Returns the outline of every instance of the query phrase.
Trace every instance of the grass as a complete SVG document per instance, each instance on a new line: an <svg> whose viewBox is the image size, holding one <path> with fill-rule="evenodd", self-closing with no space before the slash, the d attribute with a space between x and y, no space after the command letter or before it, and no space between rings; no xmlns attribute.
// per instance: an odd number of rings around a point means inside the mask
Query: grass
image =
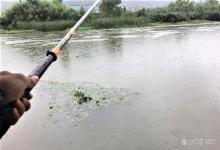
<svg viewBox="0 0 220 150"><path fill-rule="evenodd" d="M34 32L34 30L19 30L13 29L7 30L0 28L0 34L17 34L21 33Z"/></svg>
<svg viewBox="0 0 220 150"><path fill-rule="evenodd" d="M75 22L71 20L63 20L59 21L54 21L34 22L36 21L30 22L17 22L15 29L24 30L29 30L46 31L60 31L64 30L73 26L76 22Z"/></svg>
<svg viewBox="0 0 220 150"><path fill-rule="evenodd" d="M174 23L154 22L151 22L145 18L139 17L140 18L122 17L110 17L106 18L95 18L88 21L83 24L80 28L82 30L101 29L118 28L135 27L156 26L162 26L179 25L198 24L209 23L213 23L213 21L201 20L193 20L185 21ZM34 30L46 32L47 31L60 31L68 29L72 27L75 23L74 21L70 20L65 20L60 21L55 21L35 22L18 22L16 26L16 27L13 28L9 30L5 30L0 28L0 33L3 34L12 34L30 32L34 32Z"/></svg>
<svg viewBox="0 0 220 150"><path fill-rule="evenodd" d="M190 25L193 24L191 25L196 24L194 25L199 24L210 23L214 23L214 21L200 20L189 20L187 21L183 21L174 23L170 23L158 22L149 23L149 26L163 26L178 25Z"/></svg>
<svg viewBox="0 0 220 150"><path fill-rule="evenodd" d="M90 26L91 26L96 29L101 29L106 28L104 29L112 28L129 27L135 27L144 26L148 26L148 25L150 21L148 19L141 17L135 17L137 18L129 17L107 17L103 18L99 18L92 20L91 21Z"/></svg>

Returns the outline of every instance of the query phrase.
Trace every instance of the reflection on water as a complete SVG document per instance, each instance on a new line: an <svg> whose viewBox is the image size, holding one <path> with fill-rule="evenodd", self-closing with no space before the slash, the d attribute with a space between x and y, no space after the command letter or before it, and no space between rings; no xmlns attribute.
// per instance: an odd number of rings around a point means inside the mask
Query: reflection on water
<svg viewBox="0 0 220 150"><path fill-rule="evenodd" d="M13 149L24 150L30 150L46 149L63 150L76 149L85 150L90 149L94 150L101 149L110 150L114 149L139 150L172 150L170 149L181 150L189 149L198 150L218 150L220 143L220 80L219 76L220 72L220 53L219 49L220 33L220 25L183 26L175 27L116 29L102 30L80 31L76 35L63 50L61 57L48 71L43 78L41 82L34 91L35 97L33 101L32 109L20 120L19 124L12 128L2 141L2 150L9 150ZM61 117L56 121L48 119L48 104L55 100L63 103L62 94L61 90L57 89L57 94L46 92L43 85L48 82L82 83L88 82L97 84L107 88L118 88L131 89L140 93L135 99L131 98L124 103L112 103L106 107L89 111L89 117L81 121L72 123ZM59 40L66 34L62 32L49 33L33 32L31 33L25 33L5 35L0 35L0 39L2 47L2 59L3 69L19 72L28 73L45 56L45 51L54 47ZM210 139L215 139L216 143L207 145L203 144L185 145L180 142L184 139ZM63 89L68 90L68 86ZM24 140L26 144L21 144Z"/></svg>

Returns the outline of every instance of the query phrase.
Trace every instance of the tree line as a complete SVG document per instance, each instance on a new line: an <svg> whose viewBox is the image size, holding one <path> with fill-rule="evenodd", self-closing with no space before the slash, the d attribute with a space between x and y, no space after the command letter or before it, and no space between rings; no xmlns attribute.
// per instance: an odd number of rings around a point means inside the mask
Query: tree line
<svg viewBox="0 0 220 150"><path fill-rule="evenodd" d="M15 26L19 22L44 21L48 21L67 20L77 20L80 16L80 12L78 12L66 6L62 3L62 0L54 0L50 1L40 0L29 0L23 1L19 0L21 1L15 5L11 8L5 11L3 15L1 16L0 21L1 26L6 27L11 27Z"/></svg>
<svg viewBox="0 0 220 150"><path fill-rule="evenodd" d="M175 2L170 4L166 7L158 8L152 8L146 9L144 8L135 12L135 13L137 17L141 17L141 16L149 18L151 21L156 22L175 22L191 20L205 20L216 21L220 21L220 5L218 0L209 0L203 3L195 3L194 1L188 0L178 0Z"/></svg>
<svg viewBox="0 0 220 150"><path fill-rule="evenodd" d="M134 12L119 7L119 4L121 4L121 0L103 0L103 2L100 6L100 13L91 15L88 22L88 19L85 25L95 28L107 28L127 26L145 26L149 23L154 22L163 22L174 23L182 21L195 20L201 20L220 21L220 3L216 0L208 0L203 3L196 3L190 0L178 0L172 3L165 7L157 8L145 8L138 10ZM85 9L82 7L78 11L71 8L63 4L62 0L19 0L21 1L3 13L0 18L0 26L7 29L13 28L22 29L26 29L37 28L47 30L46 27L52 29L51 25L55 22L54 25L56 30L62 30L71 26L85 13Z"/></svg>

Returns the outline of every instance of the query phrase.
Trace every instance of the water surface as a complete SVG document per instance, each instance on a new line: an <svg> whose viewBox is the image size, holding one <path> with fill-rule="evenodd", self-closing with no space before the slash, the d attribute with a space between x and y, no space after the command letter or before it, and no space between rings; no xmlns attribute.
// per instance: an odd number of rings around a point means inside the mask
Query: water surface
<svg viewBox="0 0 220 150"><path fill-rule="evenodd" d="M9 150L13 149L22 150L68 150L72 149L83 150L114 150L193 150L217 150L220 145L220 47L220 25L201 25L199 26L148 28L140 28L109 30L80 31L65 48L61 56L46 73L41 82L33 92L35 96L32 102L32 109L22 118L18 124L9 131L2 141L2 150ZM44 85L51 82L87 83L97 84L106 88L119 88L128 89L140 93L135 97L130 97L124 102L113 102L107 106L92 110L88 110L88 116L80 121L71 121L61 118L55 120L48 117L48 104L54 100L62 102L65 98L59 90L55 93L46 92ZM51 33L33 32L35 33L25 33L5 35L0 35L2 58L1 56L2 69L28 74L35 65L43 59L46 50L53 48L60 39L64 36L63 32ZM186 144L182 143L184 139L215 139L213 144Z"/></svg>

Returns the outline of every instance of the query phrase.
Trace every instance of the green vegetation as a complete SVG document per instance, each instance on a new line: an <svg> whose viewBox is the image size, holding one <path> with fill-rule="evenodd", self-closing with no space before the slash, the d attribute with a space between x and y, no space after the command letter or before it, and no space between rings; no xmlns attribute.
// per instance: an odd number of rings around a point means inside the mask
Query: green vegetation
<svg viewBox="0 0 220 150"><path fill-rule="evenodd" d="M169 6L160 8L145 8L138 10L135 12L127 11L125 7L123 9L117 6L121 3L121 0L104 0L100 8L100 14L92 14L83 25L84 28L91 29L109 28L130 27L134 27L165 24L176 23L174 24L197 22L197 23L204 22L204 20L211 21L220 21L220 3L216 0L209 0L203 3L196 3L190 0L178 0L170 4ZM5 29L11 29L28 30L32 29L42 31L60 30L64 30L73 26L78 19L85 13L85 10L82 6L79 11L77 11L66 6L62 2L62 0L54 0L50 1L44 0L27 0L25 1L21 1L15 5L11 8L4 12L0 18L0 28Z"/></svg>
<svg viewBox="0 0 220 150"><path fill-rule="evenodd" d="M36 22L38 21L24 22L17 22L16 25L16 29L25 30L34 29L40 31L48 31L52 30L57 31L64 30L74 25L75 23L75 21L69 20L61 20L59 21L40 21Z"/></svg>
<svg viewBox="0 0 220 150"><path fill-rule="evenodd" d="M1 16L0 20L0 24L2 28L9 29L13 28L18 29L34 29L38 30L39 29L41 30L45 25L46 29L48 25L53 25L49 27L53 29L64 30L62 29L67 28L71 25L75 23L74 20L78 20L79 16L78 12L74 10L63 5L61 0L46 1L36 0L28 0L24 2L21 2L15 5L10 9L9 9ZM67 20L65 23L62 21L59 23L57 23L61 20ZM62 26L64 25L66 27L58 27L59 25ZM72 24L71 22L70 20L72 20Z"/></svg>
<svg viewBox="0 0 220 150"><path fill-rule="evenodd" d="M111 28L128 27L134 27L147 26L149 24L150 20L146 18L142 17L136 17L131 19L130 17L122 16L118 17L105 17L94 19L89 22L91 22L90 25L91 26L96 29L105 28Z"/></svg>
<svg viewBox="0 0 220 150"><path fill-rule="evenodd" d="M117 6L120 4L121 4L121 0L103 0L103 3L101 9L102 9L101 12L104 16L120 16L122 12L120 7Z"/></svg>
<svg viewBox="0 0 220 150"><path fill-rule="evenodd" d="M192 1L188 0L178 0L174 3L171 3L169 6L161 8L149 9L142 9L137 11L136 13L137 17L143 16L148 18L153 22L169 22L174 23L182 21L197 20L203 20L216 21L220 21L220 5L218 1L216 0L208 0L207 2L203 3L196 3Z"/></svg>
<svg viewBox="0 0 220 150"><path fill-rule="evenodd" d="M70 120L74 122L76 121L80 121L88 117L89 113L89 110L94 109L99 109L107 106L113 103L117 103L116 104L125 102L134 99L136 99L139 94L139 93L131 89L122 88L104 87L98 84L94 83L87 83L89 82L83 83L61 82L44 82L42 85L47 93L51 96L53 97L49 100L48 107L48 115L52 120L52 118L59 119L61 115L62 116L62 120L66 118L68 120ZM58 96L54 98L54 94ZM57 91L59 91L59 94L57 94ZM62 101L59 100L62 99Z"/></svg>

